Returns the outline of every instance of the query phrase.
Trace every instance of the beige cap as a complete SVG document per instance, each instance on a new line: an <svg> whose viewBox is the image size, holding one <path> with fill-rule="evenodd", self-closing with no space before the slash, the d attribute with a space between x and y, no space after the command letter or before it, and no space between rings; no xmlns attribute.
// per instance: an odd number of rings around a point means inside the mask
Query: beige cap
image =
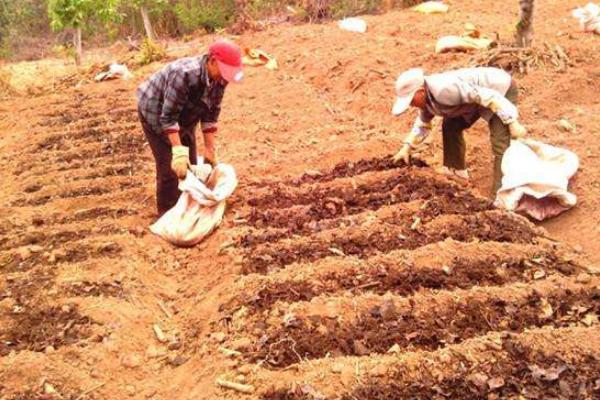
<svg viewBox="0 0 600 400"><path fill-rule="evenodd" d="M422 87L425 81L425 77L423 69L419 68L414 68L403 73L396 79L395 88L397 98L392 110L392 115L400 115L408 109L416 91Z"/></svg>

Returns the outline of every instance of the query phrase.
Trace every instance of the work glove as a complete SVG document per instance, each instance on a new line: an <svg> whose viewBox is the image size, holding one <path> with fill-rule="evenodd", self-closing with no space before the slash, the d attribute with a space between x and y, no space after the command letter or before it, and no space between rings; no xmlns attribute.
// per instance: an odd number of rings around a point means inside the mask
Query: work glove
<svg viewBox="0 0 600 400"><path fill-rule="evenodd" d="M522 125L516 120L515 120L508 125L512 140L517 140L522 138L526 136L527 132L526 128Z"/></svg>
<svg viewBox="0 0 600 400"><path fill-rule="evenodd" d="M410 144L407 143L403 145L403 147L393 156L393 160L395 163L399 163L400 161L404 161L406 165L409 165L410 161L411 148Z"/></svg>
<svg viewBox="0 0 600 400"><path fill-rule="evenodd" d="M415 145L421 143L424 138L421 129L429 130L430 126L428 125L418 127L414 127L404 140L404 144L400 151L394 155L393 160L396 163L403 161L408 165L410 164L410 156L411 152Z"/></svg>
<svg viewBox="0 0 600 400"><path fill-rule="evenodd" d="M185 178L190 164L189 157L189 151L188 147L179 145L172 147L172 155L171 168L180 180Z"/></svg>

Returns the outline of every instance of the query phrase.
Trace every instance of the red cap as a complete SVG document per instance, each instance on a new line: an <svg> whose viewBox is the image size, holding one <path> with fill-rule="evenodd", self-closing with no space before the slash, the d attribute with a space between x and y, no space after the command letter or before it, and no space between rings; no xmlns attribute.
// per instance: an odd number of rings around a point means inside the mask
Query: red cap
<svg viewBox="0 0 600 400"><path fill-rule="evenodd" d="M228 82L240 82L243 77L241 52L240 48L232 42L221 39L214 42L209 48L209 53L217 62L222 77Z"/></svg>

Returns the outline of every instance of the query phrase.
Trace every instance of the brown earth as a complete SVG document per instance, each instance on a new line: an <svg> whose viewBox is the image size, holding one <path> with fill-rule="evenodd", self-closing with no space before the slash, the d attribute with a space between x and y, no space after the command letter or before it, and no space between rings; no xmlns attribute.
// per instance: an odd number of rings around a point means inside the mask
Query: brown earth
<svg viewBox="0 0 600 400"><path fill-rule="evenodd" d="M34 96L19 96L0 102L0 164L4 175L0 214L0 399L11 399L354 399L415 398L419 399L600 398L599 278L600 142L594 138L600 133L600 68L594 55L600 52L600 38L577 32L577 23L568 16L578 1L548 2L538 5L536 42L562 46L573 64L564 72L550 64L515 77L520 82L522 120L535 138L576 151L582 167L572 186L580 201L575 209L539 226L517 216L491 209L490 201L480 196L490 185L491 165L486 126L478 122L468 134L472 187L441 177L434 172L441 159L440 135L435 133L416 166L393 166L388 157L397 149L413 117L392 118L393 80L401 70L420 64L431 72L469 63L469 54L433 54L434 41L441 35L461 33L464 22L473 22L509 41L517 5L469 1L451 2L448 15L425 16L406 10L366 17L370 30L363 35L340 31L336 24L275 27L236 38L243 46L264 48L278 57L280 70L247 69L245 84L227 88L218 146L219 158L236 166L241 182L219 231L192 249L175 249L147 232L155 217L153 162L136 120L134 89L158 64L136 70L136 80L95 83L73 78L55 80L47 68L36 69ZM186 44L172 43L169 57L193 55L213 39L205 36ZM251 396L217 386L216 378L252 385ZM563 133L555 123L566 117L577 129ZM165 343L159 342L152 328L156 325L165 333Z"/></svg>

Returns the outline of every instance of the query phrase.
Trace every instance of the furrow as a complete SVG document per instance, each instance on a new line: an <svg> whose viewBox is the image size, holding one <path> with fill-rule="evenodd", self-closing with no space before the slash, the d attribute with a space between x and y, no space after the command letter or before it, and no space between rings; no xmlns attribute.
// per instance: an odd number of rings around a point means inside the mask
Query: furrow
<svg viewBox="0 0 600 400"><path fill-rule="evenodd" d="M555 328L583 325L597 325L600 314L600 278L591 279L588 283L580 283L573 278L554 277L528 285L521 283L504 286L417 294L411 297L364 295L355 297L319 298L309 303L285 304L273 309L266 320L262 316L254 325L263 332L246 356L251 361L265 360L272 368L283 368L306 359L315 359L328 356L383 354L389 351L433 350L495 331L522 332L527 329L544 326L551 326Z"/></svg>
<svg viewBox="0 0 600 400"><path fill-rule="evenodd" d="M460 241L491 241L525 243L532 243L538 234L538 230L524 218L504 212L495 210L459 216L455 215L442 215L427 223L422 224L408 213L400 213L384 222L376 219L360 226L321 232L311 236L262 245L249 252L242 262L243 273L265 273L285 266L295 262L312 262L331 255L353 255L363 258L397 249L413 249L450 238Z"/></svg>
<svg viewBox="0 0 600 400"><path fill-rule="evenodd" d="M364 259L353 257L340 258L331 257L320 260L312 264L295 264L269 275L254 274L243 277L239 284L240 290L233 300L221 308L231 314L241 307L247 307L252 313L267 310L279 301L286 302L308 301L317 296L348 291L359 294L369 292L383 295L388 292L401 296L408 296L424 289L465 289L477 286L503 285L520 281L529 282L540 279L550 274L557 273L569 276L584 271L567 256L563 255L550 244L538 245L491 242L475 243L466 243L447 240L410 251L398 250Z"/></svg>
<svg viewBox="0 0 600 400"><path fill-rule="evenodd" d="M325 400L340 400L367 399L371 400L404 399L428 400L445 398L471 400L488 399L595 399L600 397L600 337L595 326L587 328L537 329L521 334L495 333L432 352L414 352L397 355L335 359L300 365L300 371L263 371L256 380L271 383L259 396L265 400L303 400L319 398Z"/></svg>

